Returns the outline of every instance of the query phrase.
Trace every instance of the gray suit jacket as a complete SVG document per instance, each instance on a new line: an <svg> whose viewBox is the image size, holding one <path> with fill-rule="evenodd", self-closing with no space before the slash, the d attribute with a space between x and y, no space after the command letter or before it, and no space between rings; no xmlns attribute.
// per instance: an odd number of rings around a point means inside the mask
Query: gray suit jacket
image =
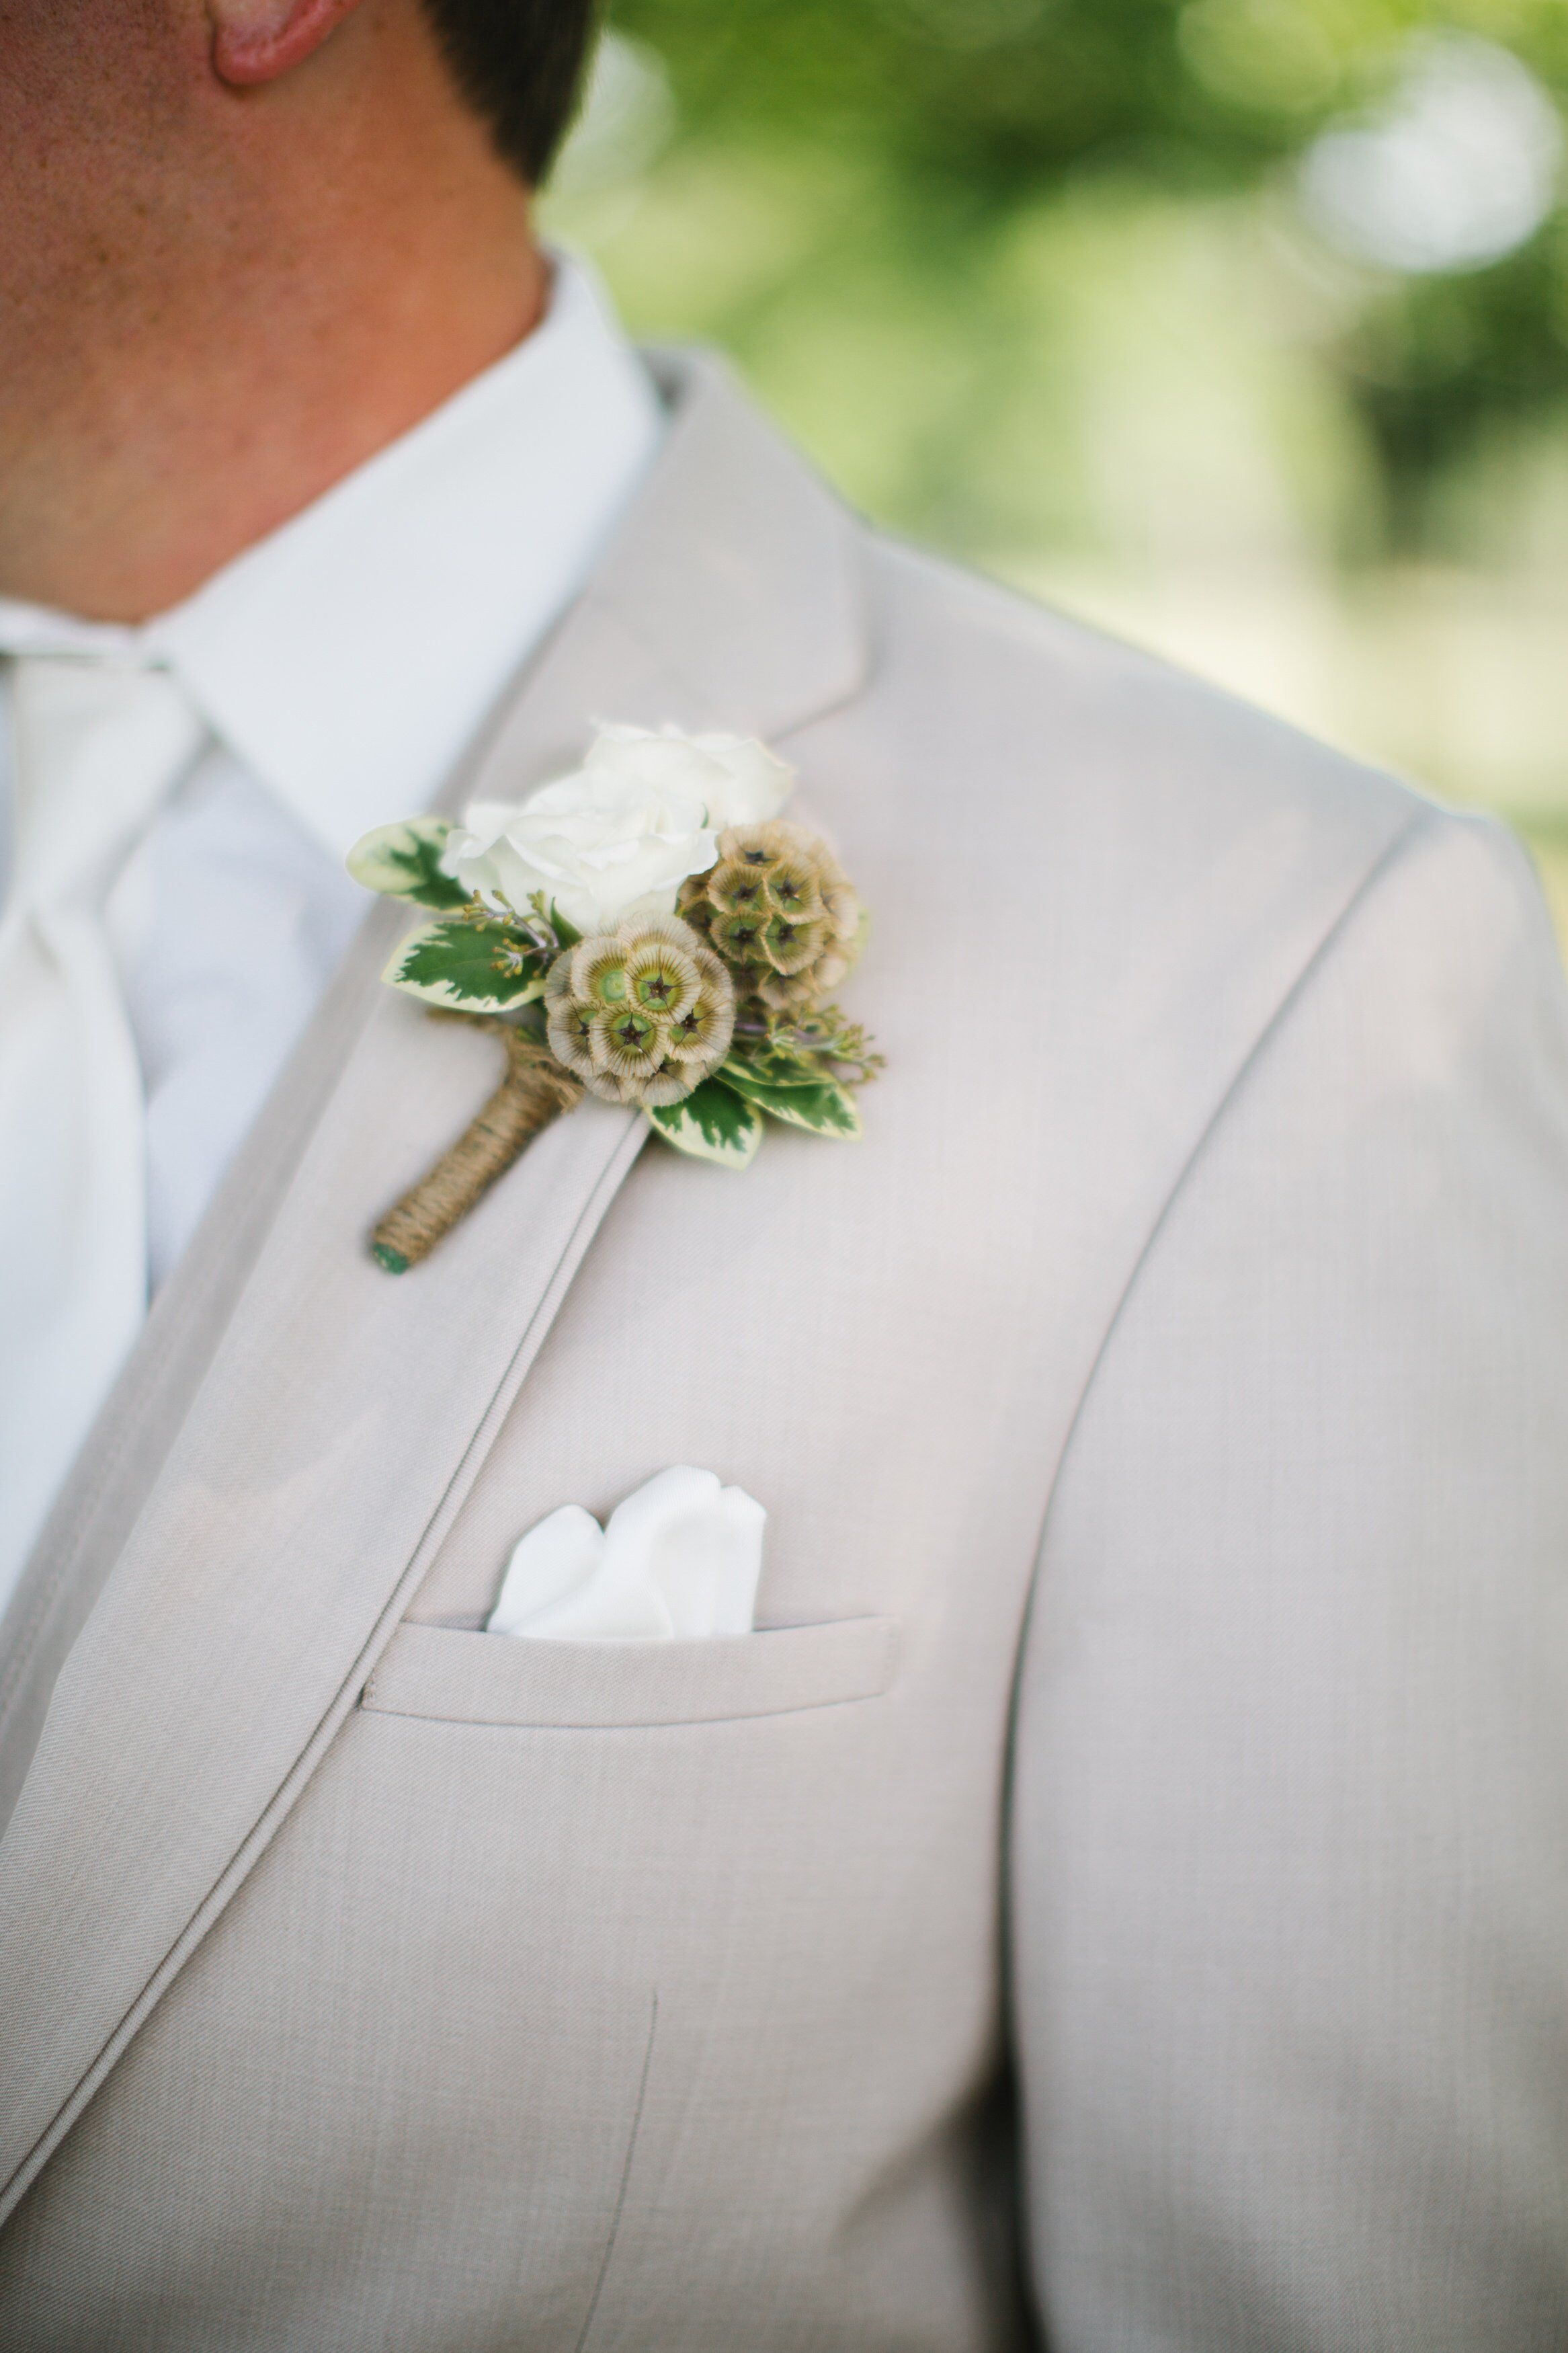
<svg viewBox="0 0 1568 2353"><path fill-rule="evenodd" d="M0 1854L0 2340L8 2348L363 2353L981 2353L1043 2340L1060 2353L1521 2353L1568 2342L1568 1018L1552 940L1521 860L1509 844L1149 660L876 539L848 518L710 367L683 363L666 455L608 562L500 717L478 762L489 789L518 793L574 755L594 716L756 730L784 746L876 913L873 945L847 994L889 1051L858 1148L774 1132L744 1178L677 1160L627 1113L591 1103L554 1127L426 1268L393 1282L364 1259L362 1231L483 1095L493 1050L377 986L396 910L381 908L151 1326L46 1536L11 1621L0 1764L17 1800ZM656 1469L690 1460L745 1485L772 1515L758 1635L633 1651L509 1641L478 1631L515 1535L566 1500L604 1512Z"/></svg>

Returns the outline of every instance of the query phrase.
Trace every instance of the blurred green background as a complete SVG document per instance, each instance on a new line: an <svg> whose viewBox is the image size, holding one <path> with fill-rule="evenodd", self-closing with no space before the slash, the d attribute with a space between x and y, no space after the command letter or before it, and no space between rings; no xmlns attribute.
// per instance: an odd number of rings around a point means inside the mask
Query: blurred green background
<svg viewBox="0 0 1568 2353"><path fill-rule="evenodd" d="M588 101L547 199L548 226L595 259L637 333L714 341L855 504L884 523L1173 658L1439 793L1502 812L1525 833L1568 930L1568 234L1562 112L1568 92L1564 0L614 0Z"/></svg>

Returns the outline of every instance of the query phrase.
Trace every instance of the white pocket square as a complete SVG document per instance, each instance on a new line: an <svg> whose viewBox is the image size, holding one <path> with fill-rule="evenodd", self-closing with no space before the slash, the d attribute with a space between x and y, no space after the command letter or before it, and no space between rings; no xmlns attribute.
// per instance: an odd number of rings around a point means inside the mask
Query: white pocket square
<svg viewBox="0 0 1568 2353"><path fill-rule="evenodd" d="M739 1487L722 1487L714 1472L678 1465L658 1474L617 1506L604 1529L582 1505L563 1505L527 1533L513 1550L487 1631L521 1637L578 1641L650 1641L742 1634L752 1630L766 1511Z"/></svg>

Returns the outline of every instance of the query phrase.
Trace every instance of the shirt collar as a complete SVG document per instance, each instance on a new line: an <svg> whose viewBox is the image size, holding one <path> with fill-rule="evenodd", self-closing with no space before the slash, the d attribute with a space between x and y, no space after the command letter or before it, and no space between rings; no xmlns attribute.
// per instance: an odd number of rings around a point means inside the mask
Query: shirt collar
<svg viewBox="0 0 1568 2353"><path fill-rule="evenodd" d="M508 679L584 584L658 448L664 420L650 380L580 264L557 259L548 314L523 342L407 433L214 575L185 603L134 629L97 625L0 600L0 647L114 655L168 665L228 747L339 857L371 826L424 808Z"/></svg>

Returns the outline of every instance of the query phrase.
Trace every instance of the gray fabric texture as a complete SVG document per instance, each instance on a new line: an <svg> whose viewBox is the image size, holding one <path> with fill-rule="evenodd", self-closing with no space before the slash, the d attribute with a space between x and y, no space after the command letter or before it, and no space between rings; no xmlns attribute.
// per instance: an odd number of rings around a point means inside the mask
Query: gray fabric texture
<svg viewBox="0 0 1568 2353"><path fill-rule="evenodd" d="M689 2353L1525 2353L1568 2339L1564 1559L1568 1555L1568 1021L1562 975L1534 888L1503 840L1127 649L879 541L852 522L706 364L678 364L673 435L626 533L495 731L484 787L517 793L565 763L596 716L758 730L781 744L876 917L847 998L889 1053L857 1148L774 1131L743 1177L684 1163L601 1105L552 1128L427 1266L391 1282L363 1260L361 1232L483 1095L493 1050L360 978L362 1018L335 1015L336 1074L237 1261L178 1405L132 1372L121 1444L142 1464L139 1492L32 1572L85 1600L0 1855L1 2342L23 2348ZM771 1514L755 1644L675 1645L668 1659L530 1659L479 1629L521 1530L566 1501L600 1513L669 1462L711 1466Z"/></svg>

